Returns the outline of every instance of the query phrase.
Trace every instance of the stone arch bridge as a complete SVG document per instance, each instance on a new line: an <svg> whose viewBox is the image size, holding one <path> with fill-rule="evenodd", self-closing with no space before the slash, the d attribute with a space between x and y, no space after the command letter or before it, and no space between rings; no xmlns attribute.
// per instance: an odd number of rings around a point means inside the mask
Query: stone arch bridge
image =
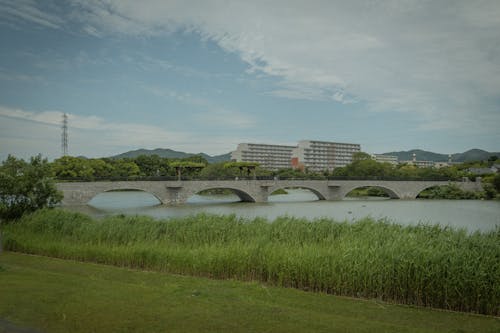
<svg viewBox="0 0 500 333"><path fill-rule="evenodd" d="M217 180L211 181L196 180L192 181L110 181L88 182L71 182L57 183L57 188L65 194L61 205L79 205L86 204L96 195L105 192L116 190L139 190L153 194L162 204L183 204L193 195L204 190L213 189L230 189L243 201L250 202L267 202L269 195L278 189L295 188L302 188L310 190L321 200L341 200L354 189L369 186L379 188L385 191L391 198L404 199L415 199L419 193L428 188L436 186L455 184L464 190L475 191L483 190L480 181L472 182L468 181L460 182L438 181L394 181L372 180Z"/></svg>

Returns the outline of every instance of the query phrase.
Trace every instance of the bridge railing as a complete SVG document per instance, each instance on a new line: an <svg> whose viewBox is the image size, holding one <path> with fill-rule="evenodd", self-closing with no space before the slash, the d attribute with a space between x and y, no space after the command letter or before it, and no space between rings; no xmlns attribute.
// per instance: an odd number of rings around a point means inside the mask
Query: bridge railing
<svg viewBox="0 0 500 333"><path fill-rule="evenodd" d="M462 178L457 178L438 176L414 177L389 176L367 176L363 177L343 176L337 176L333 177L328 177L329 180L362 180L385 181L462 181Z"/></svg>
<svg viewBox="0 0 500 333"><path fill-rule="evenodd" d="M335 177L315 176L305 177L279 176L235 177L226 177L222 176L208 177L182 176L180 180L185 181L227 181L256 180L330 180L372 181L456 181L467 181L461 178L457 179L446 177L430 176L432 177L399 177L377 176L355 177L345 176L341 177L337 176ZM180 179L175 176L122 176L120 177L87 177L83 178L79 177L72 177L56 178L55 180L59 182L89 182L112 181L176 181Z"/></svg>
<svg viewBox="0 0 500 333"><path fill-rule="evenodd" d="M178 180L178 177L168 176L153 176L149 177L131 176L121 176L117 177L63 177L55 178L56 181L61 182L92 182L113 181L171 181Z"/></svg>

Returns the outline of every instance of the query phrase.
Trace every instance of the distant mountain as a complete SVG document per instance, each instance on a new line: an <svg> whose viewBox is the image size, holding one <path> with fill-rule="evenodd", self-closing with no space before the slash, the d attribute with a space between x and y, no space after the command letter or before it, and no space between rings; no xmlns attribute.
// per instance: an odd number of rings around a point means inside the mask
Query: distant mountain
<svg viewBox="0 0 500 333"><path fill-rule="evenodd" d="M226 161L230 161L230 153L225 154L221 155L211 156L204 153L195 154L182 152L169 149L158 148L153 150L144 149L140 149L123 153L118 155L112 156L112 158L133 158L137 157L141 155L157 155L164 158L186 158L191 156L200 155L206 159L210 163L214 163Z"/></svg>
<svg viewBox="0 0 500 333"><path fill-rule="evenodd" d="M412 149L414 150L404 151L384 153L384 155L390 155L397 156L399 161L412 160L414 153L416 156L416 160L434 161L438 162L439 161L448 161L448 155L435 153L418 149Z"/></svg>
<svg viewBox="0 0 500 333"><path fill-rule="evenodd" d="M479 149L472 149L463 153L455 154L452 155L452 159L453 161L462 162L472 161L483 160L487 160L489 157L494 156L498 156L500 159L500 152L489 152Z"/></svg>
<svg viewBox="0 0 500 333"><path fill-rule="evenodd" d="M412 149L414 150L394 152L385 153L382 155L390 155L397 156L399 161L408 160L412 160L414 152L417 160L421 160L439 162L443 162L448 161L450 155L431 152L418 149ZM472 149L462 153L456 153L451 155L452 161L455 162L466 162L471 161L486 160L492 156L500 156L500 152L489 152L479 149Z"/></svg>

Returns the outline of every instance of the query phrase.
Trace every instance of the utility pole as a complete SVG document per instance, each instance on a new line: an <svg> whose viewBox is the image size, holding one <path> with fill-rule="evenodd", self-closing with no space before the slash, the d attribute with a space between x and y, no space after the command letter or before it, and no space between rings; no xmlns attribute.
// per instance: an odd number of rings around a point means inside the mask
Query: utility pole
<svg viewBox="0 0 500 333"><path fill-rule="evenodd" d="M63 114L62 126L61 145L62 152L62 156L67 156L68 154L68 117L66 113Z"/></svg>

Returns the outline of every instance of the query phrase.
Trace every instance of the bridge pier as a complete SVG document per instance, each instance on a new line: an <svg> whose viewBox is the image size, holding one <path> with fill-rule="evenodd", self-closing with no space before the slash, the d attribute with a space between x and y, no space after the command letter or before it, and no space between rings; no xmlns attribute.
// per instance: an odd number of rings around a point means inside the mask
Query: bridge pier
<svg viewBox="0 0 500 333"><path fill-rule="evenodd" d="M169 181L165 182L166 194L162 200L165 205L177 205L186 203L190 197L206 189L227 189L231 190L244 202L255 202L262 203L267 201L269 194L269 189L271 185L262 182L250 180L238 180L234 181L179 181L173 182Z"/></svg>

